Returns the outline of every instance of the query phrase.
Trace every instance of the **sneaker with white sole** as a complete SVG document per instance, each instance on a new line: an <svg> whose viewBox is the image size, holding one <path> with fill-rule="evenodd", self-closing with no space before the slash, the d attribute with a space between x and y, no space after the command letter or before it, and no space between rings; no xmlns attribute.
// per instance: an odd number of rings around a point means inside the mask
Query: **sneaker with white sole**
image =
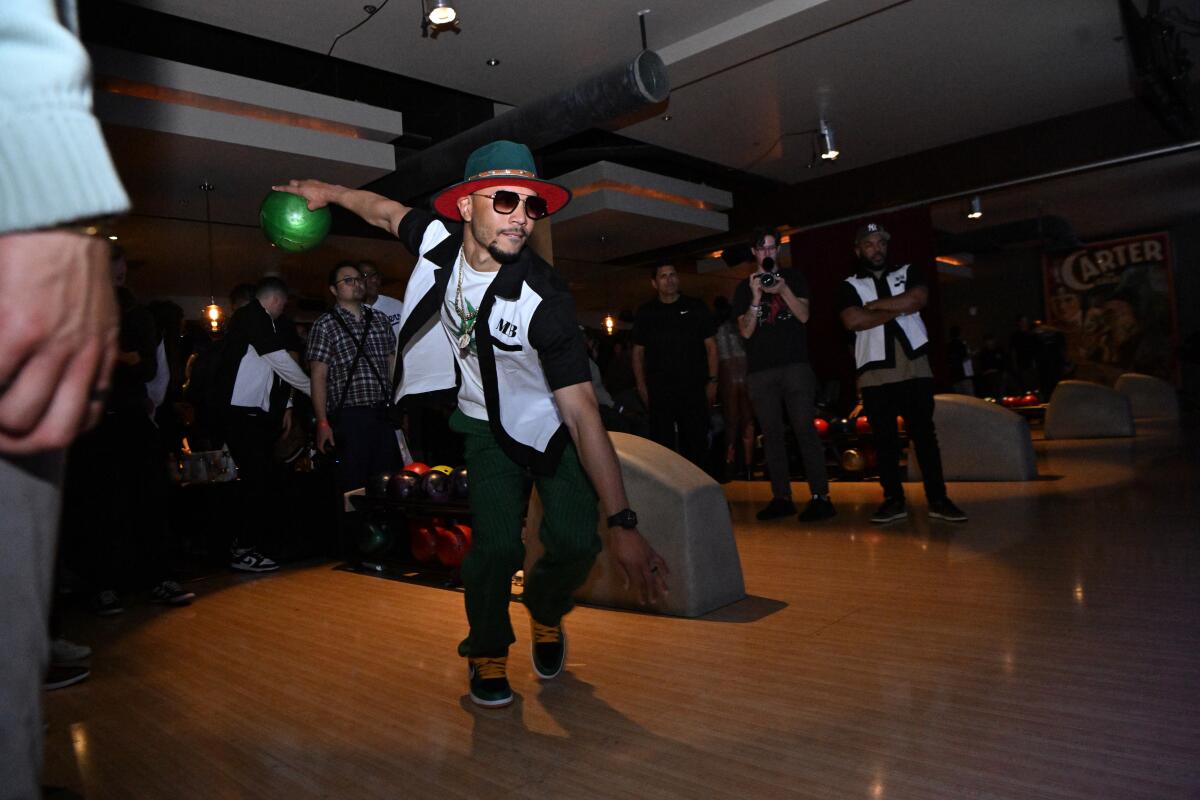
<svg viewBox="0 0 1200 800"><path fill-rule="evenodd" d="M280 567L276 562L253 549L248 548L240 550L235 550L232 555L231 569L254 573L261 573L277 571Z"/></svg>
<svg viewBox="0 0 1200 800"><path fill-rule="evenodd" d="M50 658L51 664L58 665L65 665L84 660L92 656L92 648L86 645L78 644L62 638L58 638L51 641Z"/></svg>
<svg viewBox="0 0 1200 800"><path fill-rule="evenodd" d="M539 679L548 680L557 677L564 668L567 651L567 638L562 624L555 626L544 625L531 618L532 629L531 658L534 670Z"/></svg>
<svg viewBox="0 0 1200 800"><path fill-rule="evenodd" d="M967 515L948 498L942 498L941 500L933 501L929 501L928 512L929 517L957 523L966 522L968 519Z"/></svg>
<svg viewBox="0 0 1200 800"><path fill-rule="evenodd" d="M908 514L905 501L903 497L897 498L887 498L879 507L869 520L875 524L883 524L907 518Z"/></svg>
<svg viewBox="0 0 1200 800"><path fill-rule="evenodd" d="M47 670L43 684L44 690L51 691L67 687L82 682L90 676L90 668L80 665L52 665Z"/></svg>
<svg viewBox="0 0 1200 800"><path fill-rule="evenodd" d="M195 597L195 593L186 590L177 582L165 579L151 590L152 601L157 604L173 606L184 606L190 604Z"/></svg>
<svg viewBox="0 0 1200 800"><path fill-rule="evenodd" d="M498 657L470 657L468 661L469 689L471 699L476 705L495 708L509 705L513 700L513 694L506 675L507 655Z"/></svg>

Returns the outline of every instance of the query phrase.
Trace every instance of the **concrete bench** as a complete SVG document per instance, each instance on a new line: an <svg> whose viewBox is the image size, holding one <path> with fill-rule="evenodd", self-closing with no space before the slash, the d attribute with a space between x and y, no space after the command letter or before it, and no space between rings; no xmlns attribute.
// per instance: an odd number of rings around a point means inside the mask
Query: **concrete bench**
<svg viewBox="0 0 1200 800"><path fill-rule="evenodd" d="M609 533L601 510L597 515L598 531L605 545L587 581L575 595L579 601L596 605L650 611L693 618L745 598L744 582L726 498L719 485L700 469L671 450L649 440L628 434L610 433L617 452L628 499L639 518L639 530L655 550L662 555L670 569L668 597L655 606L640 606L633 593L622 588L623 578L607 544ZM527 571L543 551L538 532L544 513L535 489L531 498L524 535Z"/></svg>
<svg viewBox="0 0 1200 800"><path fill-rule="evenodd" d="M1044 429L1046 438L1053 439L1130 437L1136 435L1130 399L1117 390L1097 383L1075 380L1068 380L1058 383L1047 406Z"/></svg>
<svg viewBox="0 0 1200 800"><path fill-rule="evenodd" d="M1134 419L1155 419L1178 420L1180 415L1178 395L1174 385L1157 377L1138 373L1127 373L1119 376L1115 384L1115 389L1129 399Z"/></svg>
<svg viewBox="0 0 1200 800"><path fill-rule="evenodd" d="M941 394L935 396L934 424L936 428L945 479L951 481L1024 481L1037 479L1036 459L1028 425L1020 415L1000 405L961 394ZM908 475L910 480L920 480L921 474L911 443L908 454Z"/></svg>

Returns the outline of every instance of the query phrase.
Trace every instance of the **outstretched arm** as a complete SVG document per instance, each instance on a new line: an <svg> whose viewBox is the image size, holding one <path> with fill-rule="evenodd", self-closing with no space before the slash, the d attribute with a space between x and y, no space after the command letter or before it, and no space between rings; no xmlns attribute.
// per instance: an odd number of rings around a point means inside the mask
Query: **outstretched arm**
<svg viewBox="0 0 1200 800"><path fill-rule="evenodd" d="M590 382L563 387L554 392L556 404L578 450L581 463L599 495L606 518L626 508L628 504L616 454L601 421L595 396ZM666 577L669 571L666 563L637 530L617 527L611 529L610 546L619 565L625 574L627 586L632 584L641 602L653 603L667 594Z"/></svg>
<svg viewBox="0 0 1200 800"><path fill-rule="evenodd" d="M287 192L304 197L312 211L330 204L340 205L368 222L397 236L398 225L410 209L401 203L368 191L351 189L310 179L305 180L292 179L286 184L272 186L274 190Z"/></svg>

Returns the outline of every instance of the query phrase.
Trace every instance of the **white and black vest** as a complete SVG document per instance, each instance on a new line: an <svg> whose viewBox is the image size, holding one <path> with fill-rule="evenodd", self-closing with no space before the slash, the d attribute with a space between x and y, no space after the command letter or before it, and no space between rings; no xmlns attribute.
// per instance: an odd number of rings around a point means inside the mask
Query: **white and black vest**
<svg viewBox="0 0 1200 800"><path fill-rule="evenodd" d="M855 333L855 356L857 371L860 373L871 369L894 366L894 343L898 337L906 355L912 358L918 357L926 352L928 341L927 330L918 312L910 312L882 325ZM887 270L878 281L869 271L861 270L855 275L845 279L857 293L863 305L881 297L892 297L907 291L909 264ZM887 292L882 295L880 288Z"/></svg>
<svg viewBox="0 0 1200 800"><path fill-rule="evenodd" d="M488 322L474 328L490 428L504 452L514 461L541 474L552 473L570 436L553 397L553 390L592 380L587 355L567 285L552 267L526 247L518 261L503 265L486 291L479 309L479 318ZM463 239L462 224L444 222L423 211L413 209L403 219L398 235L418 257L405 292L398 344L396 401L407 395L452 388L458 383L452 342L441 328L440 310Z"/></svg>

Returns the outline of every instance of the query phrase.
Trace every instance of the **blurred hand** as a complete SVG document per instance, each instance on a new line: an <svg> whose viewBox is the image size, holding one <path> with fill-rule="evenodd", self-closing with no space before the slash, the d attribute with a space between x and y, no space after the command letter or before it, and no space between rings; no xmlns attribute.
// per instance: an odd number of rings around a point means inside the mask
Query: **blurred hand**
<svg viewBox="0 0 1200 800"><path fill-rule="evenodd" d="M0 452L20 454L63 448L80 432L95 424L101 415L117 353L118 319L109 266L108 242L65 230L0 234Z"/></svg>
<svg viewBox="0 0 1200 800"><path fill-rule="evenodd" d="M330 449L336 446L331 427L324 425L318 425L316 432L315 445L318 452L325 453Z"/></svg>
<svg viewBox="0 0 1200 800"><path fill-rule="evenodd" d="M641 604L654 603L669 593L665 577L670 574L666 563L662 558L636 529L613 528L611 532L610 545L615 559L625 579L624 588L628 589L632 586Z"/></svg>

